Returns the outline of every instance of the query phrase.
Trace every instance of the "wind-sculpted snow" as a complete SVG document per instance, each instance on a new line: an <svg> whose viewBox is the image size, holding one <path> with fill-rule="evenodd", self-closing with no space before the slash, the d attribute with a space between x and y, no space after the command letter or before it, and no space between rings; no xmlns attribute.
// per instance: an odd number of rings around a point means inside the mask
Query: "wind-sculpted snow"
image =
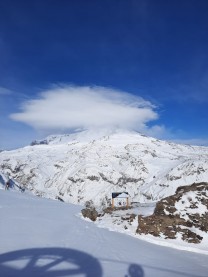
<svg viewBox="0 0 208 277"><path fill-rule="evenodd" d="M87 132L70 135L51 136L42 141L33 142L31 146L11 151L5 151L0 153L0 169L3 173L22 185L33 191L34 193L45 197L62 199L67 202L76 203L84 203L88 200L93 200L96 205L105 204L110 201L111 193L117 191L128 191L133 201L138 201L142 202L151 201L156 201L174 193L178 186L191 184L195 182L203 182L208 180L208 148L176 144L147 137L137 133L118 132L105 136L101 133L94 137Z"/></svg>

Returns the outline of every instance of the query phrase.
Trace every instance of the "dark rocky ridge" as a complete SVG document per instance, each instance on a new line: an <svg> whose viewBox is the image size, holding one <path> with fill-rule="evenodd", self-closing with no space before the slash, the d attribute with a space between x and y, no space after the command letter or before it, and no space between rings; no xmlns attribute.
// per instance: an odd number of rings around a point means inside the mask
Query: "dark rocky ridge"
<svg viewBox="0 0 208 277"><path fill-rule="evenodd" d="M171 196L165 198L158 202L156 205L153 215L146 217L138 216L138 227L136 232L140 234L150 234L158 237L165 236L165 238L174 239L180 234L182 239L190 243L200 243L203 238L192 230L189 229L193 227L199 230L204 232L208 232L208 183L195 183L189 186L184 186L178 187L175 194ZM176 209L176 204L180 201L183 205L182 197L191 192L193 192L196 196L194 200L191 197L187 196L189 206L181 212L181 211ZM206 207L206 211L200 214L196 211L197 207L201 204Z"/></svg>

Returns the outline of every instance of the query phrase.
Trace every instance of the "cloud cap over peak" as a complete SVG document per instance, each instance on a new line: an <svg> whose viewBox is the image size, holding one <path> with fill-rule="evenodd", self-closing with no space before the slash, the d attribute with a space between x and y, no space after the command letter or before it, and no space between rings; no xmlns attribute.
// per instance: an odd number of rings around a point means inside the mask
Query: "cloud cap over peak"
<svg viewBox="0 0 208 277"><path fill-rule="evenodd" d="M134 129L140 131L144 131L148 129L147 122L158 119L158 115L155 111L155 106L142 98L122 91L103 87L75 86L64 85L62 86L54 86L52 89L41 92L37 98L24 102L21 107L21 111L10 115L13 120L19 121L27 124L38 130L57 131L65 131L73 129L111 128Z"/></svg>

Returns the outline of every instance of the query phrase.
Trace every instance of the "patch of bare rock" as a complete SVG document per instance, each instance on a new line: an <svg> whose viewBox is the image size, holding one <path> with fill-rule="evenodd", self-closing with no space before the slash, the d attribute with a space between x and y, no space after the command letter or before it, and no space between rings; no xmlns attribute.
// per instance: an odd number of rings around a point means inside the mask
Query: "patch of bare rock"
<svg viewBox="0 0 208 277"><path fill-rule="evenodd" d="M83 216L83 217L88 218L92 221L96 221L96 220L99 215L99 214L95 208L92 201L87 201L85 204L85 208L81 210L81 212Z"/></svg>
<svg viewBox="0 0 208 277"><path fill-rule="evenodd" d="M181 239L190 243L200 243L203 238L202 236L203 232L208 232L208 183L202 182L204 183L193 183L192 185L179 187L174 195L167 197L163 199L157 203L153 214L150 216L144 217L140 215L138 217L138 227L136 231L139 234L150 234L157 237L164 237L170 239L174 239L181 236Z"/></svg>
<svg viewBox="0 0 208 277"><path fill-rule="evenodd" d="M81 210L83 217L88 218L92 221L96 221L98 217L101 217L107 214L111 215L111 217L115 216L120 218L122 222L123 221L126 221L131 224L136 217L136 215L132 213L128 213L129 209L130 211L132 207L115 207L113 208L109 206L110 207L102 208L101 207L100 212L97 211L92 201L87 201L85 204L85 208ZM126 211L125 215L121 216L116 214L116 211Z"/></svg>

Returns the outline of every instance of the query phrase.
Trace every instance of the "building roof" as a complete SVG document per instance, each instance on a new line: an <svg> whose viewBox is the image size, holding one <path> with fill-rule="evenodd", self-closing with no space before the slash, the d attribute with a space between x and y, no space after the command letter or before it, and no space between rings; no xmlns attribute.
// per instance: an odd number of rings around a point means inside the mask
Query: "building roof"
<svg viewBox="0 0 208 277"><path fill-rule="evenodd" d="M129 197L129 196L128 192L114 192L116 193L112 193L112 198L125 198Z"/></svg>

